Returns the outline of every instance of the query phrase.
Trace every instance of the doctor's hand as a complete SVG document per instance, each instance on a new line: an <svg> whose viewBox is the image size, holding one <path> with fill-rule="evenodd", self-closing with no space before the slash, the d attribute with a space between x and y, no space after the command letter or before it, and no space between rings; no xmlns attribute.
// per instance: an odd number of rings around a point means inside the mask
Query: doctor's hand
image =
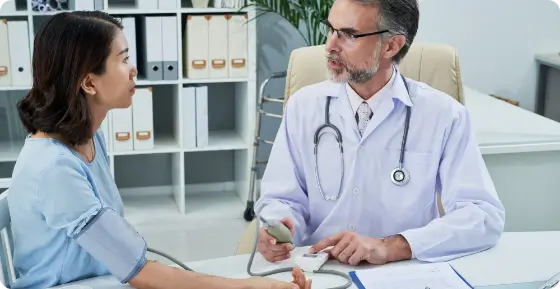
<svg viewBox="0 0 560 289"><path fill-rule="evenodd" d="M310 248L310 253L316 253L320 251L328 252L331 258L333 258L343 263L353 265L358 265L360 262L365 261L377 265L381 265L387 263L389 260L389 249L386 242L383 239L361 236L353 232L342 232L333 236L323 239ZM332 246L332 248L327 248Z"/></svg>
<svg viewBox="0 0 560 289"><path fill-rule="evenodd" d="M290 253L293 248L292 244L277 244L276 239L269 234L264 228L260 228L259 232L258 241L258 250L268 262L275 262L284 260L290 258ZM280 221L290 230L293 237L294 231L294 225L290 218L285 218Z"/></svg>

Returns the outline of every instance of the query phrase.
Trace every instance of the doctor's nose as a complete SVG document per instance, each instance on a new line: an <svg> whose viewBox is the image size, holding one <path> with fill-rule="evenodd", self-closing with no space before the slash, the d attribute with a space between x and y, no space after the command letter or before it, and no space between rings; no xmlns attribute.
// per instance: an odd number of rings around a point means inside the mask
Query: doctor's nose
<svg viewBox="0 0 560 289"><path fill-rule="evenodd" d="M325 49L327 53L329 53L333 51L339 52L340 51L340 47L339 43L340 39L334 33L330 33L327 37L325 45Z"/></svg>

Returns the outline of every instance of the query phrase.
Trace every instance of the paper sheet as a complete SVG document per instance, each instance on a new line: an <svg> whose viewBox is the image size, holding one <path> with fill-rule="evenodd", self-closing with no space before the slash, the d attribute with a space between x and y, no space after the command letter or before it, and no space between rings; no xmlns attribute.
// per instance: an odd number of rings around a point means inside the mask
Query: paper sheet
<svg viewBox="0 0 560 289"><path fill-rule="evenodd" d="M434 264L419 264L402 266L374 268L354 271L357 276L366 289L458 289L471 289L453 269L448 263L436 263Z"/></svg>

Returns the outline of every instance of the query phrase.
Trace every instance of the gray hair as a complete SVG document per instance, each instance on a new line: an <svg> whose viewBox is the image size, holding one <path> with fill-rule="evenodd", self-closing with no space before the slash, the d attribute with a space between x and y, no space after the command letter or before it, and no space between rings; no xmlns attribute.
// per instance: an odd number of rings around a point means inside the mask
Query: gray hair
<svg viewBox="0 0 560 289"><path fill-rule="evenodd" d="M379 8L379 13L378 26L380 30L389 30L388 33L383 34L382 39L386 39L394 35L404 35L406 42L402 49L392 58L394 62L399 63L407 53L417 33L419 20L419 15L418 0L353 0L361 5L368 6L373 6Z"/></svg>

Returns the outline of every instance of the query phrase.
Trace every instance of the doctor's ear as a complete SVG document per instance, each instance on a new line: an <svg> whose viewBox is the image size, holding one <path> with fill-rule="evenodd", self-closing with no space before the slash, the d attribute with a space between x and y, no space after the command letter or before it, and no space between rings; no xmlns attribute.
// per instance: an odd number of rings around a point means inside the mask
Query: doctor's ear
<svg viewBox="0 0 560 289"><path fill-rule="evenodd" d="M80 84L81 89L87 94L90 95L94 95L96 94L96 90L94 86L92 77L89 73L88 75L86 75Z"/></svg>
<svg viewBox="0 0 560 289"><path fill-rule="evenodd" d="M404 46L406 43L406 39L404 35L395 35L388 38L385 42L385 58L389 58L390 59L394 57Z"/></svg>

